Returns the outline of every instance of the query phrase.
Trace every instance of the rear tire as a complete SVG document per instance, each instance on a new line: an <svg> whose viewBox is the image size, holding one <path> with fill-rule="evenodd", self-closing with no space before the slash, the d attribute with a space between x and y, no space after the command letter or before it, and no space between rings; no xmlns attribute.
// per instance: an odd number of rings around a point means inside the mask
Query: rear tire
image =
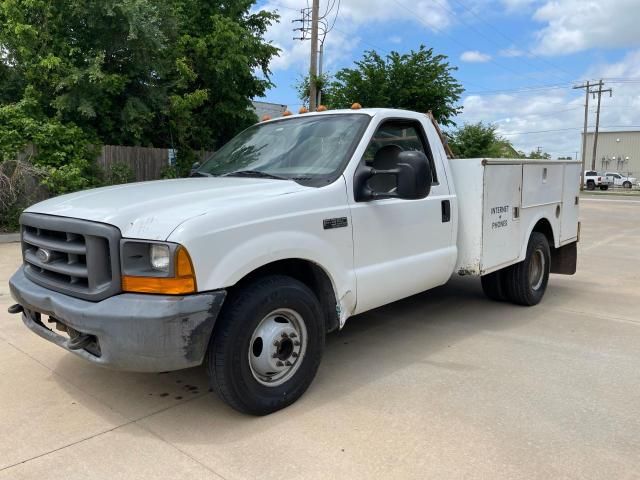
<svg viewBox="0 0 640 480"><path fill-rule="evenodd" d="M217 322L210 343L207 359L207 369L211 385L223 401L240 412L255 415L265 415L287 407L298 399L308 388L315 376L324 350L325 329L321 306L317 298L306 285L288 276L274 275L257 279L230 295Z"/></svg>
<svg viewBox="0 0 640 480"><path fill-rule="evenodd" d="M512 302L520 305L531 306L538 304L544 295L548 282L550 270L550 250L548 241L545 235L539 232L533 232L529 240L525 260L512 266L505 270L505 282L508 299Z"/></svg>
<svg viewBox="0 0 640 480"><path fill-rule="evenodd" d="M504 281L504 270L499 270L489 274L481 276L481 283L484 294L490 299L501 302L506 300L507 296Z"/></svg>

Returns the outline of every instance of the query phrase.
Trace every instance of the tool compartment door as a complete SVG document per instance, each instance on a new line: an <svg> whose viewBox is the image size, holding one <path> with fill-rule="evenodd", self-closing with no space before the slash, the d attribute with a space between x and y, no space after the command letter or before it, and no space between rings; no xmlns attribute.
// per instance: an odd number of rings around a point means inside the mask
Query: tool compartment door
<svg viewBox="0 0 640 480"><path fill-rule="evenodd" d="M522 180L522 165L494 165L490 164L485 166L484 173L482 261L482 273L488 273L506 264L513 263L519 256L521 248L521 224L520 220Z"/></svg>

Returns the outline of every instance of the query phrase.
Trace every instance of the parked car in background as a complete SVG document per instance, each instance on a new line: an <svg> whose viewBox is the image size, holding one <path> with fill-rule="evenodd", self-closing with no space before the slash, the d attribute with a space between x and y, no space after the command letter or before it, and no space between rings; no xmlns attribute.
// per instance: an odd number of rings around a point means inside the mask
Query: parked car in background
<svg viewBox="0 0 640 480"><path fill-rule="evenodd" d="M594 170L586 170L584 176L584 184L588 190L595 190L597 186L602 190L608 190L609 187L614 185L613 180L605 175Z"/></svg>
<svg viewBox="0 0 640 480"><path fill-rule="evenodd" d="M628 176L615 172L605 172L605 176L609 179L613 181L615 186L620 186L624 188L632 188L633 184L638 184L637 178Z"/></svg>

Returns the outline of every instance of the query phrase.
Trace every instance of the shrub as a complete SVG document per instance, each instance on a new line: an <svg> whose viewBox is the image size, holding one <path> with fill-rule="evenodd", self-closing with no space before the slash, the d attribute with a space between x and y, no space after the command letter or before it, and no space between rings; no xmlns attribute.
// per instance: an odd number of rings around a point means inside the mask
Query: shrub
<svg viewBox="0 0 640 480"><path fill-rule="evenodd" d="M133 182L135 179L135 175L133 169L127 164L123 162L116 162L103 172L103 185L116 185Z"/></svg>

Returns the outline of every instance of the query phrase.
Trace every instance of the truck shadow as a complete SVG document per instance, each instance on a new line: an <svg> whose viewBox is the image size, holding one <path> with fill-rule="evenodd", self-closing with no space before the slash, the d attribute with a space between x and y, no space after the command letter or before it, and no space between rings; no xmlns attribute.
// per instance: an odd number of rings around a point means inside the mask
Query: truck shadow
<svg viewBox="0 0 640 480"><path fill-rule="evenodd" d="M143 425L167 439L192 444L224 444L282 427L283 423L295 422L340 401L355 391L412 366L443 369L454 374L478 369L473 363L436 360L438 352L460 343L469 337L488 332L496 332L518 327L544 313L504 303L491 302L484 297L478 280L474 278L454 278L446 285L351 318L342 330L328 335L323 360L315 380L305 395L291 407L266 417L257 418L237 413L208 391L206 373L203 367L164 374L139 374L102 370L65 354L54 369L68 379L74 371L91 376L94 384L111 385L118 397L89 392L95 397L132 420L142 420ZM132 402L140 402L136 408L128 409ZM161 393L166 393L164 401L157 401ZM67 383L60 382L63 389Z"/></svg>

